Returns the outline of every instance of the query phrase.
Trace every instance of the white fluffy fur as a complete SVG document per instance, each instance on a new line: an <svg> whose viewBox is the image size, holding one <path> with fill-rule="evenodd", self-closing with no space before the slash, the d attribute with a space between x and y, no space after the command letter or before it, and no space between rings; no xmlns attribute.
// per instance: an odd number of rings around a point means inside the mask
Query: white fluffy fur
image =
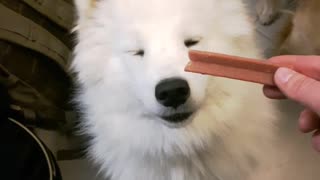
<svg viewBox="0 0 320 180"><path fill-rule="evenodd" d="M271 155L271 146L275 145L272 135L274 128L273 124L278 116L273 104L263 96L260 85L221 78L216 78L183 72L184 66L188 63L187 49L183 43L186 38L201 38L200 43L191 48L256 58L262 58L255 44L253 27L246 15L245 7L240 0L100 0L96 2L95 7L91 6L92 2L88 0L75 0L79 16L77 29L79 42L75 50L75 57L72 68L77 74L80 89L77 98L84 114L83 131L91 137L89 155L100 167L105 176L110 176L112 180L222 180L247 179L260 169L270 168L264 155L267 151ZM191 89L191 97L188 103L199 109L188 123L173 127L157 117L165 110L154 98L154 88L160 80L172 77L181 77L187 80ZM134 56L132 52L141 48L145 50L145 57Z"/></svg>

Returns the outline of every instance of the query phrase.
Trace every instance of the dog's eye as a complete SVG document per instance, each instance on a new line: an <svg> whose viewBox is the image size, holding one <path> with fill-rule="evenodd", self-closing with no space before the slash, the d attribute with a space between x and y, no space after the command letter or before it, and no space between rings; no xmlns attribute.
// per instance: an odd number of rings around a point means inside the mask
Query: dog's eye
<svg viewBox="0 0 320 180"><path fill-rule="evenodd" d="M134 52L134 55L137 56L144 56L144 50L140 49L140 50Z"/></svg>
<svg viewBox="0 0 320 180"><path fill-rule="evenodd" d="M129 53L135 56L142 56L140 57L144 56L145 53L143 49L138 49L140 50L136 50L126 51Z"/></svg>
<svg viewBox="0 0 320 180"><path fill-rule="evenodd" d="M200 39L188 39L184 41L185 46L187 47L191 47L199 43Z"/></svg>

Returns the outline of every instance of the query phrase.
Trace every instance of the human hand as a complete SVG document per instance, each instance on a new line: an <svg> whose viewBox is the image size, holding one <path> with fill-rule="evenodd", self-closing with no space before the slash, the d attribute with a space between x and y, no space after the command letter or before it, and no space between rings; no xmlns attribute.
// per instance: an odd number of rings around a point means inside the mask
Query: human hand
<svg viewBox="0 0 320 180"><path fill-rule="evenodd" d="M302 132L306 133L310 132L315 131L312 140L313 147L320 152L320 56L279 56L270 59L269 62L273 64L278 64L285 67L290 67L288 68L279 68L276 72L274 78L277 87L264 86L263 90L265 95L270 98L277 99L287 98L291 99L300 103L306 107L301 113L299 119L299 127Z"/></svg>

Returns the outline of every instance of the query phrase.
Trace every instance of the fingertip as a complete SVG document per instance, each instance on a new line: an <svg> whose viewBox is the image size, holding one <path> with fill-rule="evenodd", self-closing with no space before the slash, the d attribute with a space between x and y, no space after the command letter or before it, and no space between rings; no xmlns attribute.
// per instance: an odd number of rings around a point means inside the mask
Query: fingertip
<svg viewBox="0 0 320 180"><path fill-rule="evenodd" d="M269 86L265 85L263 88L263 92L266 97L273 99L282 99L286 98L285 96L277 87L273 86Z"/></svg>
<svg viewBox="0 0 320 180"><path fill-rule="evenodd" d="M320 130L317 131L313 134L312 141L313 148L317 151L320 152Z"/></svg>
<svg viewBox="0 0 320 180"><path fill-rule="evenodd" d="M308 121L308 110L305 110L300 113L299 122L299 130L304 133L307 133L311 131L309 125L307 124L311 124Z"/></svg>
<svg viewBox="0 0 320 180"><path fill-rule="evenodd" d="M301 132L306 133L313 131L319 128L320 128L320 120L317 114L312 111L308 109L305 109L305 110L301 112L299 119L299 128Z"/></svg>
<svg viewBox="0 0 320 180"><path fill-rule="evenodd" d="M270 92L269 92L271 87L267 85L264 85L263 88L263 92L265 96L270 97Z"/></svg>

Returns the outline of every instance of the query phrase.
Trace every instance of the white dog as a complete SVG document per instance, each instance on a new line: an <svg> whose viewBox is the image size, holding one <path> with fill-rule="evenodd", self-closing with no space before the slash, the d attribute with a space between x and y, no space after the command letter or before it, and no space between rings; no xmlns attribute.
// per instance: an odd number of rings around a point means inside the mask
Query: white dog
<svg viewBox="0 0 320 180"><path fill-rule="evenodd" d="M242 1L236 0L76 0L78 16L77 29L79 42L75 50L75 57L72 67L76 74L80 89L77 98L84 115L82 129L91 139L88 151L90 157L99 165L104 175L114 180L241 180L248 179L261 170L268 172L277 156L272 151L277 144L273 136L275 129L274 123L278 120L279 116L273 104L263 96L261 86L256 84L183 72L188 60L188 50L193 49L217 52L254 58L262 58L255 44L254 29L246 14L246 10Z"/></svg>

